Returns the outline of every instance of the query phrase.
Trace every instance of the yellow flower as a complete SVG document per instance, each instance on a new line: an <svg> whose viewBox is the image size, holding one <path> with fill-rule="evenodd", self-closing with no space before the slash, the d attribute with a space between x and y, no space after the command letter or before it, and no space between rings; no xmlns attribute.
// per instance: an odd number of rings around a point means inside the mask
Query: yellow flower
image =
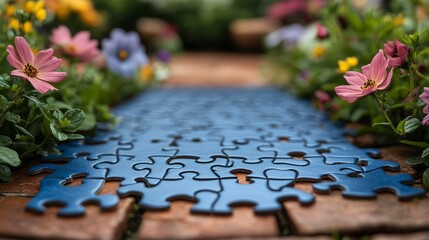
<svg viewBox="0 0 429 240"><path fill-rule="evenodd" d="M44 9L44 5L45 5L43 0L39 0L35 5L33 9L33 13L36 13L40 10Z"/></svg>
<svg viewBox="0 0 429 240"><path fill-rule="evenodd" d="M97 11L92 9L86 12L82 12L79 16L83 23L89 26L94 27L98 26L100 25L102 21L102 17Z"/></svg>
<svg viewBox="0 0 429 240"><path fill-rule="evenodd" d="M45 9L41 9L39 10L35 13L35 15L36 19L40 21L44 21L46 18L46 11Z"/></svg>
<svg viewBox="0 0 429 240"><path fill-rule="evenodd" d="M316 58L318 58L324 55L326 51L325 47L320 45L318 45L314 47L312 52L312 56Z"/></svg>
<svg viewBox="0 0 429 240"><path fill-rule="evenodd" d="M337 61L338 67L338 72L340 73L344 73L348 71L349 69L349 64L344 60L339 60Z"/></svg>
<svg viewBox="0 0 429 240"><path fill-rule="evenodd" d="M70 12L68 0L46 0L46 9L51 12L53 12L56 16L62 20L64 20L68 18Z"/></svg>
<svg viewBox="0 0 429 240"><path fill-rule="evenodd" d="M27 1L24 6L24 11L28 13L32 13L34 8L36 4L34 1Z"/></svg>
<svg viewBox="0 0 429 240"><path fill-rule="evenodd" d="M14 18L11 18L8 23L8 27L11 29L14 29L16 32L19 28L20 23L18 19Z"/></svg>
<svg viewBox="0 0 429 240"><path fill-rule="evenodd" d="M8 4L6 7L6 15L10 17L13 16L16 10L16 7L12 4Z"/></svg>
<svg viewBox="0 0 429 240"><path fill-rule="evenodd" d="M149 83L152 79L154 72L154 71L153 67L149 64L146 65L140 68L139 74L142 81L146 83Z"/></svg>
<svg viewBox="0 0 429 240"><path fill-rule="evenodd" d="M353 67L357 66L359 62L357 57L347 57L345 60L349 67Z"/></svg>
<svg viewBox="0 0 429 240"><path fill-rule="evenodd" d="M93 7L92 2L88 0L74 0L68 2L69 8L72 9L72 10L83 14L84 13L88 11L91 11Z"/></svg>
<svg viewBox="0 0 429 240"><path fill-rule="evenodd" d="M33 29L32 24L30 21L26 21L22 26L22 31L27 34L31 32L32 32Z"/></svg>
<svg viewBox="0 0 429 240"><path fill-rule="evenodd" d="M396 26L400 26L404 25L405 21L405 20L402 14L397 15L394 19L394 25Z"/></svg>

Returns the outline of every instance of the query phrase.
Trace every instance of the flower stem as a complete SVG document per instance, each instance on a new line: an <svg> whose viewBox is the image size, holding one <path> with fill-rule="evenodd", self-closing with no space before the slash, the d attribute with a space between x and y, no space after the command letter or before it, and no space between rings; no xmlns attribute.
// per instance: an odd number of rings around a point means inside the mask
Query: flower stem
<svg viewBox="0 0 429 240"><path fill-rule="evenodd" d="M405 134L398 131L397 130L393 124L385 109L385 106L383 101L380 101L380 100L376 94L372 95L374 96L379 106L383 113L385 118L388 122L391 128L395 134L402 136Z"/></svg>
<svg viewBox="0 0 429 240"><path fill-rule="evenodd" d="M409 64L409 74L410 78L409 83L409 93L412 101L414 101L414 91L415 85L414 72L411 65L413 64Z"/></svg>

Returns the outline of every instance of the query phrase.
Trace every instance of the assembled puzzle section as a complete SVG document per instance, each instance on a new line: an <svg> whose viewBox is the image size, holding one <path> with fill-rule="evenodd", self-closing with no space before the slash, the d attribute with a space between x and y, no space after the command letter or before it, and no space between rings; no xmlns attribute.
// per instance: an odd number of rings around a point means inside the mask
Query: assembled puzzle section
<svg viewBox="0 0 429 240"><path fill-rule="evenodd" d="M195 202L191 211L214 214L231 214L233 205L251 205L258 214L281 210L281 201L295 200L304 205L312 204L317 196L293 187L296 182L313 182L314 191L328 194L331 189L343 189L343 196L355 198L375 197L379 191L389 191L394 193L402 200L424 195L424 190L412 186L412 176L385 172L399 170L399 165L391 161L375 159L379 152L374 149L361 149L350 143L345 135L354 134L340 125L330 121L324 113L314 110L309 102L298 100L281 91L270 88L249 88L245 89L164 89L148 91L116 107L115 111L123 120L112 130L100 128L95 135L82 141L70 142L59 146L63 155L47 157L42 164L32 167L29 173L52 172L42 180L40 192L27 204L27 209L41 213L45 211L45 207L55 204L65 206L58 214L62 216L83 215L85 203L98 203L102 209L112 209L119 201L117 196L97 194L106 181L120 181L118 196L136 196L139 205L149 210L168 208L172 200L183 199ZM246 174L248 184L242 184L237 181L236 173ZM77 177L84 177L82 184L78 186L67 184Z"/></svg>

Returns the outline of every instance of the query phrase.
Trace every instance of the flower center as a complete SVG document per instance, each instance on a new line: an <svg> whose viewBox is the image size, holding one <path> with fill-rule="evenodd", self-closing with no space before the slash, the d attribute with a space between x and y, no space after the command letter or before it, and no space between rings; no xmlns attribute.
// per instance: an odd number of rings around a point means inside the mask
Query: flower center
<svg viewBox="0 0 429 240"><path fill-rule="evenodd" d="M69 53L74 53L76 52L76 48L75 46L71 44L68 44L63 47L66 52Z"/></svg>
<svg viewBox="0 0 429 240"><path fill-rule="evenodd" d="M363 90L371 87L375 87L376 85L375 81L371 79L367 79L367 80L363 85L362 87L361 85L361 89Z"/></svg>
<svg viewBox="0 0 429 240"><path fill-rule="evenodd" d="M24 73L28 75L30 77L36 77L39 71L34 67L28 63L29 64L25 65L24 69Z"/></svg>
<svg viewBox="0 0 429 240"><path fill-rule="evenodd" d="M119 59L124 60L126 60L128 56L128 52L125 50L120 50L118 53L118 55Z"/></svg>

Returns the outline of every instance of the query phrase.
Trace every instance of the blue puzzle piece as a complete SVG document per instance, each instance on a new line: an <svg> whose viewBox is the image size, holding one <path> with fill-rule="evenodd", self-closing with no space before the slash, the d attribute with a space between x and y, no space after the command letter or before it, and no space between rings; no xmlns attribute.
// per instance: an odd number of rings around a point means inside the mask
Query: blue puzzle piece
<svg viewBox="0 0 429 240"><path fill-rule="evenodd" d="M167 209L170 205L170 200L182 199L185 200L195 200L194 195L196 192L208 189L215 191L221 191L221 187L218 180L214 180L198 181L194 179L196 174L192 173L183 173L181 181L173 180L163 180L155 187L149 187L142 183L138 183L131 185L123 186L118 189L118 193L122 196L127 196L131 195L140 197L139 206L140 206L146 209Z"/></svg>
<svg viewBox="0 0 429 240"><path fill-rule="evenodd" d="M228 158L222 157L216 157L209 162L199 162L197 158L183 158L177 157L170 160L168 164L181 164L184 168L168 169L167 175L162 179L173 180L179 180L184 178L180 175L183 173L187 173L189 172L197 175L193 178L196 180L216 180L220 177L214 172L213 168L220 166L227 167L232 164Z"/></svg>
<svg viewBox="0 0 429 240"><path fill-rule="evenodd" d="M34 212L43 213L46 211L45 206L56 205L61 205L65 207L58 211L58 216L74 216L83 215L85 212L84 204L91 203L97 203L104 210L113 209L119 202L119 198L115 195L108 194L102 195L96 195L101 189L105 181L104 179L84 179L81 185L75 186L70 186L64 185L67 181L62 179L50 178L43 178L40 187L40 192L28 202L26 209Z"/></svg>
<svg viewBox="0 0 429 240"><path fill-rule="evenodd" d="M29 171L30 174L37 174L43 172L53 172L46 177L53 178L57 178L61 179L70 180L74 177L80 177L84 176L87 178L96 178L105 179L107 171L104 169L96 169L92 167L100 161L91 160L93 161L88 160L84 157L78 157L68 161L67 163L61 165L49 163L44 163L36 165L31 167Z"/></svg>
<svg viewBox="0 0 429 240"><path fill-rule="evenodd" d="M279 191L273 191L267 188L267 179L256 179L250 184L240 184L234 179L222 179L221 182L222 186L222 190L213 206L212 212L223 214L231 214L232 212L231 206L238 205L246 205L250 204L255 206L253 210L257 213L277 212L281 207L280 202L292 199L297 200L303 204L310 204L315 200L314 196L307 192L292 188L287 187L283 188ZM206 212L201 207L191 209L195 212L201 211Z"/></svg>
<svg viewBox="0 0 429 240"><path fill-rule="evenodd" d="M245 162L250 163L260 163L262 158L266 157L270 157L274 158L277 154L274 152L264 152L259 149L264 148L269 148L274 146L271 143L262 141L250 141L246 144L237 144L236 143L235 148L227 149L229 148L223 149L223 153L227 156L231 158L244 158Z"/></svg>
<svg viewBox="0 0 429 240"><path fill-rule="evenodd" d="M82 141L76 141L64 144L60 144L58 147L62 153L61 155L50 155L45 158L45 160L60 159L68 159L75 158L81 156L88 156L88 158L96 159L99 156L105 154L116 154L118 150L128 150L132 148L132 144L128 143L121 143L117 140L112 140L107 142L98 144L86 144Z"/></svg>
<svg viewBox="0 0 429 240"><path fill-rule="evenodd" d="M223 150L236 149L236 147L232 146L224 147L226 146L221 146L219 142L211 141L184 141L179 140L177 143L177 147L167 147L162 150L169 151L175 150L179 152L175 156L184 158L189 157L198 157L202 161L206 161L210 162L212 158L218 156L223 157L227 156L223 152Z"/></svg>
<svg viewBox="0 0 429 240"><path fill-rule="evenodd" d="M244 158L229 157L229 161L233 164L226 166L218 166L213 168L220 179L235 178L237 177L233 173L244 173L248 174L248 177L253 178L266 178L265 171L270 169L283 170L290 170L294 168L291 165L277 164L273 162L274 158L264 158L257 163L247 163ZM304 168L309 162L295 160L294 163L298 165L303 165ZM290 179L289 177L285 179Z"/></svg>
<svg viewBox="0 0 429 240"><path fill-rule="evenodd" d="M305 142L303 141L298 142L297 140L296 142L290 141L279 141L277 142L272 142L273 147L260 147L260 150L263 151L276 152L276 157L316 157L321 156L321 153L319 153L319 148L313 147L307 147Z"/></svg>
<svg viewBox="0 0 429 240"><path fill-rule="evenodd" d="M360 160L354 157L329 157L324 161L328 164L333 164L350 163L354 163L358 165L362 168L364 172L367 172L375 170L381 168L393 171L397 171L400 169L400 165L396 163L391 161L378 159L374 159Z"/></svg>
<svg viewBox="0 0 429 240"><path fill-rule="evenodd" d="M180 170L184 169L185 165L177 162L173 162L172 163L173 159L172 157L160 156L152 156L148 158L152 161L149 163L139 163L134 165L133 168L138 171L147 170L149 170L149 172L146 176L146 182L152 185L154 185L158 184L161 180L162 179L164 179L169 171L172 170L180 169ZM183 179L183 177L181 177L177 179Z"/></svg>
<svg viewBox="0 0 429 240"><path fill-rule="evenodd" d="M216 130L211 133L212 136L217 136L222 138L222 145L225 146L229 146L237 144L246 144L250 142L248 141L262 141L264 137L267 137L270 133L266 131L258 129L218 129L220 130Z"/></svg>
<svg viewBox="0 0 429 240"><path fill-rule="evenodd" d="M375 159L369 155L371 155L375 156L380 155L380 153L377 149L371 148L361 148L357 147L349 142L343 142L345 143L329 144L323 146L322 155L326 157L328 159L331 157L354 157L358 159L359 160L372 160Z"/></svg>
<svg viewBox="0 0 429 240"><path fill-rule="evenodd" d="M375 198L378 192L385 191L394 192L400 200L404 200L419 196L425 195L425 191L423 189L410 186L404 184L411 183L414 181L413 177L407 174L399 174L391 175L387 173L382 169L379 169L369 172L352 175L338 174L330 174L335 182L322 182L313 184L313 189L318 192L324 193L328 192L332 189L342 189L343 196L354 198Z"/></svg>
<svg viewBox="0 0 429 240"><path fill-rule="evenodd" d="M137 159L133 156L121 155L101 155L99 163L93 166L96 169L107 170L106 180L117 180L121 181L120 186L124 185L133 184L140 181L145 181L147 176L150 172L150 169L139 170L133 169L136 164L148 163L152 163L150 159Z"/></svg>
<svg viewBox="0 0 429 240"><path fill-rule="evenodd" d="M311 158L306 158L302 160L295 160L301 162L307 162L307 165L290 165L289 169L297 172L296 181L320 181L323 177L337 173L346 173L343 171L362 172L363 170L361 167L355 164L344 163L340 164L326 164L323 157L315 157ZM281 164L283 159L279 158L274 160L274 163Z"/></svg>

